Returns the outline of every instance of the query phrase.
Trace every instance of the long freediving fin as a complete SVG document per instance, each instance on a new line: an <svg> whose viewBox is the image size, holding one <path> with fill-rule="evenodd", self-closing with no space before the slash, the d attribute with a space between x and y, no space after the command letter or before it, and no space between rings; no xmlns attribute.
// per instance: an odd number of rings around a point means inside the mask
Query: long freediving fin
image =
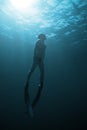
<svg viewBox="0 0 87 130"><path fill-rule="evenodd" d="M28 87L30 86L26 85L25 88L24 92L24 96L26 108L26 114L30 115L30 117L33 117L34 115L32 106L30 102L30 96L28 91Z"/></svg>
<svg viewBox="0 0 87 130"><path fill-rule="evenodd" d="M42 87L44 86L39 85L39 89L35 99L34 100L32 104L33 109L34 108L38 102L39 101L42 90Z"/></svg>

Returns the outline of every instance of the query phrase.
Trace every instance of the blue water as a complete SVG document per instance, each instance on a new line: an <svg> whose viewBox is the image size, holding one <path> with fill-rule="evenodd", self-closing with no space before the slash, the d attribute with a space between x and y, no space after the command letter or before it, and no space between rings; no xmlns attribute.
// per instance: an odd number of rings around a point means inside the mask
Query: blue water
<svg viewBox="0 0 87 130"><path fill-rule="evenodd" d="M68 130L76 130L80 129L80 128L84 130L86 128L87 114L87 0L44 0L42 1L38 0L35 7L39 11L35 15L29 12L25 13L21 12L17 9L11 6L10 0L0 0L0 130L5 130L10 129L17 130L21 129L25 130L42 129L49 130L47 129ZM32 64L33 52L35 44L37 37L41 33L45 33L47 37L46 44L47 46L45 60L45 77L44 86L39 103L37 105L34 110L34 114L35 114L33 119L25 115L24 92L24 85L26 80L27 74ZM38 89L35 84L38 80L39 74L38 68L33 75L32 80L34 83L34 85L31 84L31 99L33 99Z"/></svg>

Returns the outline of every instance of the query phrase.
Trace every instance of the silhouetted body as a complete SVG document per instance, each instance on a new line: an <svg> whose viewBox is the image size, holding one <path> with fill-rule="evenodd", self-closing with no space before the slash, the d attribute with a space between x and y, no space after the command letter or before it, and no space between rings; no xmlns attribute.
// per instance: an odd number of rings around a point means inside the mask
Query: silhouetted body
<svg viewBox="0 0 87 130"><path fill-rule="evenodd" d="M43 86L44 76L44 60L46 47L45 43L46 37L44 34L40 34L38 37L38 41L36 43L34 50L33 63L31 68L28 74L26 83L25 88L25 102L27 109L28 112L28 108L31 103L31 107L34 107L38 101L39 100L41 91ZM40 84L38 85L39 89L35 99L32 104L31 102L30 104L30 99L28 90L29 86L29 82L32 75L37 66L39 67L40 71Z"/></svg>

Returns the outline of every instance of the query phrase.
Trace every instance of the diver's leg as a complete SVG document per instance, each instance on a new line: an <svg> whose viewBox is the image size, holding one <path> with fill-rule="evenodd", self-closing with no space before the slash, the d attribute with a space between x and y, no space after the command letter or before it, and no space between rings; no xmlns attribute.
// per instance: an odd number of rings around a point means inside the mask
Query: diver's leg
<svg viewBox="0 0 87 130"><path fill-rule="evenodd" d="M38 64L33 63L30 71L28 74L26 83L25 84L25 88L23 89L25 89L24 93L25 97L25 103L29 101L30 97L29 99L28 87L29 89L29 81L31 76L35 69L37 65Z"/></svg>
<svg viewBox="0 0 87 130"><path fill-rule="evenodd" d="M39 64L40 74L40 86L43 87L44 75L44 65L43 61Z"/></svg>
<svg viewBox="0 0 87 130"><path fill-rule="evenodd" d="M42 87L40 85L36 96L33 102L32 103L32 108L34 108L38 102L39 101L42 90Z"/></svg>
<svg viewBox="0 0 87 130"><path fill-rule="evenodd" d="M44 66L43 62L39 64L40 72L40 82L37 94L32 104L32 107L36 107L35 106L38 102L39 101L42 90L43 86L44 74Z"/></svg>
<svg viewBox="0 0 87 130"><path fill-rule="evenodd" d="M32 65L31 69L28 73L26 84L26 87L28 87L30 78L31 78L32 74L37 66L38 65L34 62Z"/></svg>
<svg viewBox="0 0 87 130"><path fill-rule="evenodd" d="M29 112L32 117L33 117L33 112L30 100L30 95L28 90L29 88L29 81L31 76L35 69L37 65L38 64L34 63L33 64L29 73L28 72L27 80L25 85L24 96L26 108L26 113L28 114Z"/></svg>

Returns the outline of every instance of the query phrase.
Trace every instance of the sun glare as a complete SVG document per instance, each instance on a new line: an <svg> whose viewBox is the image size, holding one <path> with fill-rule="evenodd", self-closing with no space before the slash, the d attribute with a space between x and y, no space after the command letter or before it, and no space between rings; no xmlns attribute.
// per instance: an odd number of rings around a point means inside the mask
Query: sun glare
<svg viewBox="0 0 87 130"><path fill-rule="evenodd" d="M36 11L35 9L35 5L37 5L38 0L10 0L11 2L11 4L15 10L19 11L21 13L29 12L27 13L31 12L29 13L33 12L32 13Z"/></svg>

